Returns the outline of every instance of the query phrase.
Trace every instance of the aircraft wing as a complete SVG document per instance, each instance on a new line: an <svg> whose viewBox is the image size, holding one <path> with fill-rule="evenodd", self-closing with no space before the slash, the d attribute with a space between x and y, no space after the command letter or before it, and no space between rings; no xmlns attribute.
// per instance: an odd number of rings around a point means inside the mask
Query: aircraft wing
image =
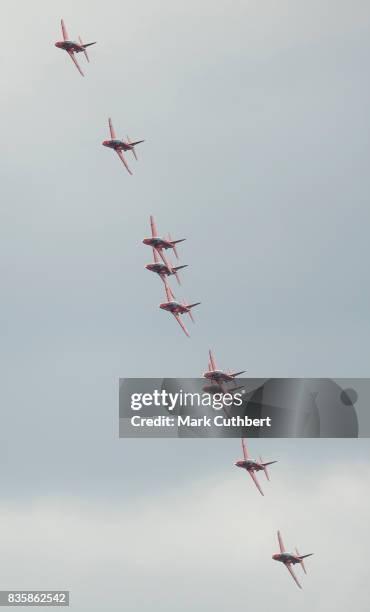
<svg viewBox="0 0 370 612"><path fill-rule="evenodd" d="M291 564L287 563L285 565L299 588L302 589L302 587L297 578L294 572L292 566L291 568Z"/></svg>
<svg viewBox="0 0 370 612"><path fill-rule="evenodd" d="M217 370L217 368L213 353L210 349L209 351L209 357L211 366L213 370Z"/></svg>
<svg viewBox="0 0 370 612"><path fill-rule="evenodd" d="M81 69L74 55L74 52L72 51L68 51L68 53L78 70L83 77L84 75L84 74Z"/></svg>
<svg viewBox="0 0 370 612"><path fill-rule="evenodd" d="M285 552L285 548L280 531L277 532L278 540L281 554Z"/></svg>
<svg viewBox="0 0 370 612"><path fill-rule="evenodd" d="M109 128L112 141L116 139L116 135L112 122L111 118L109 118Z"/></svg>
<svg viewBox="0 0 370 612"><path fill-rule="evenodd" d="M158 237L157 229L156 226L155 221L153 216L150 216L150 220L152 236L153 238Z"/></svg>
<svg viewBox="0 0 370 612"><path fill-rule="evenodd" d="M121 150L117 149L115 149L117 154L126 168L129 174L132 175L132 173L125 159Z"/></svg>
<svg viewBox="0 0 370 612"><path fill-rule="evenodd" d="M176 279L179 286L181 286L181 282L178 272L172 268L174 271L173 273Z"/></svg>
<svg viewBox="0 0 370 612"><path fill-rule="evenodd" d="M165 256L162 249L158 249L157 252L166 266L167 266L168 270L172 272L172 270L173 270L171 265Z"/></svg>
<svg viewBox="0 0 370 612"><path fill-rule="evenodd" d="M152 251L153 249L153 255L155 263L159 263L159 259L158 252L153 247Z"/></svg>
<svg viewBox="0 0 370 612"><path fill-rule="evenodd" d="M175 314L173 315L183 330L187 337L191 337L190 336L183 322L178 314Z"/></svg>
<svg viewBox="0 0 370 612"><path fill-rule="evenodd" d="M255 474L253 470L248 470L249 473L261 495L264 496L264 494L262 490Z"/></svg>
<svg viewBox="0 0 370 612"><path fill-rule="evenodd" d="M167 279L164 279L165 288L166 294L167 299L169 302L174 300L174 296L170 287L167 281Z"/></svg>
<svg viewBox="0 0 370 612"><path fill-rule="evenodd" d="M249 456L246 444L245 438L242 438L242 444L244 459L247 460L249 459Z"/></svg>
<svg viewBox="0 0 370 612"><path fill-rule="evenodd" d="M69 38L68 34L63 18L61 21L61 26L62 30L63 38L65 41L70 39Z"/></svg>

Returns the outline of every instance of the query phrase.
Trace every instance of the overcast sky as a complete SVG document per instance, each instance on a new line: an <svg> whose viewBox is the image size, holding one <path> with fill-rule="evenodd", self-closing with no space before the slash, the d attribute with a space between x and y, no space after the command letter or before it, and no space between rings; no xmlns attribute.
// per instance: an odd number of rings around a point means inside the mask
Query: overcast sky
<svg viewBox="0 0 370 612"><path fill-rule="evenodd" d="M370 6L366 0L265 1L217 0L54 1L14 2L3 0L0 183L1 362L1 523L0 588L72 588L72 607L77 610L219 610L237 606L284 610L366 609L363 567L369 545L369 450L367 441L264 441L262 451L284 461L276 467L268 496L262 500L232 465L239 452L235 441L154 441L148 443L118 440L118 376L197 377L206 368L208 347L212 347L221 366L246 370L251 377L302 376L365 377L369 375L369 119ZM177 296L200 302L189 341L169 315L157 307L164 297L161 282L144 268L152 252L140 242L149 234L149 215L154 214L160 232L187 239L180 247L183 285ZM304 593L300 593L285 570L271 561L278 526L283 530L287 544L318 553L310 562ZM114 153L100 145L108 136L107 117L112 117L118 135L147 140L138 147L139 162L128 158L135 175L130 178ZM94 41L84 79L54 42L61 38L60 17L65 19L71 37ZM351 549L351 562L347 565L342 551Z"/></svg>

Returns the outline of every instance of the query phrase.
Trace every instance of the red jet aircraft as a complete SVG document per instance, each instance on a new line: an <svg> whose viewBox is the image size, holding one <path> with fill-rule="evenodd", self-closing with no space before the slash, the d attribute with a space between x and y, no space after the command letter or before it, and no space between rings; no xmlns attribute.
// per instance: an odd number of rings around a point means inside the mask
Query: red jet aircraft
<svg viewBox="0 0 370 612"><path fill-rule="evenodd" d="M87 43L83 43L81 37L78 38L79 42L73 41L69 39L68 33L65 25L63 19L61 21L61 25L63 37L63 41L59 41L55 43L56 47L64 50L68 53L81 75L84 76L84 74L81 69L74 55L76 53L83 52L88 62L89 60L86 48L92 45L96 44L96 42Z"/></svg>
<svg viewBox="0 0 370 612"><path fill-rule="evenodd" d="M190 309L200 304L200 302L191 304L187 304L186 302L181 303L176 300L166 280L165 287L167 299L167 302L161 303L159 307L164 310L170 312L175 318L187 336L190 337L190 336L185 326L180 317L180 315L185 314L189 314L190 318L194 323L194 319Z"/></svg>
<svg viewBox="0 0 370 612"><path fill-rule="evenodd" d="M123 155L122 151L131 151L137 161L137 156L134 147L139 144L145 141L141 140L132 142L127 135L126 141L117 138L112 122L111 118L109 118L109 126L111 138L110 140L104 140L102 143L103 146L113 149L117 154L126 168L130 175L133 175Z"/></svg>
<svg viewBox="0 0 370 612"><path fill-rule="evenodd" d="M261 495L265 495L264 494L256 477L255 472L262 471L265 473L267 480L270 480L267 468L267 466L277 462L278 461L272 461L264 463L260 456L260 461L254 461L250 459L247 448L245 439L243 437L242 442L242 446L243 450L244 460L239 460L235 462L235 466L245 469L249 473Z"/></svg>
<svg viewBox="0 0 370 612"><path fill-rule="evenodd" d="M173 275L175 276L179 285L181 285L180 279L177 271L184 268L188 266L185 265L174 267L172 265L169 261L170 267L163 263L159 261L158 252L153 248L154 263L147 264L145 267L148 270L157 273L165 284L166 280L166 277Z"/></svg>
<svg viewBox="0 0 370 612"><path fill-rule="evenodd" d="M302 589L302 587L297 578L291 566L299 563L302 567L303 571L307 574L303 559L304 560L307 557L312 556L314 553L304 555L300 555L296 547L296 554L286 552L284 544L281 535L280 530L277 533L280 551L280 553L277 553L272 556L272 559L284 563L284 564L290 573L299 588Z"/></svg>
<svg viewBox="0 0 370 612"><path fill-rule="evenodd" d="M209 350L209 355L208 370L202 375L209 380L216 382L218 384L225 382L233 382L236 376L244 373L246 371L233 372L235 373L229 372L225 372L217 368L217 366L213 354L211 350Z"/></svg>
<svg viewBox="0 0 370 612"><path fill-rule="evenodd" d="M172 272L173 268L167 260L162 250L173 249L176 257L178 260L178 255L176 247L176 244L184 241L185 239L172 240L171 236L168 234L168 239L162 238L158 236L156 225L153 216L150 216L151 232L152 236L149 238L144 238L143 243L147 245L152 247L158 254L168 269Z"/></svg>

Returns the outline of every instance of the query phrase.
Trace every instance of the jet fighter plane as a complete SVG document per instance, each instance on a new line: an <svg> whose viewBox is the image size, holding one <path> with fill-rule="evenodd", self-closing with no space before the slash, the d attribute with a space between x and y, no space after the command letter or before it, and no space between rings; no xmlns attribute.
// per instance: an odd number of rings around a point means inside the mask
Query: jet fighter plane
<svg viewBox="0 0 370 612"><path fill-rule="evenodd" d="M235 377L239 375L244 373L246 371L232 372L226 372L218 369L215 361L214 356L211 350L209 350L209 355L208 370L202 375L206 378L214 382L219 383L226 382L230 382L234 381Z"/></svg>
<svg viewBox="0 0 370 612"><path fill-rule="evenodd" d="M117 138L115 130L113 126L111 118L108 120L111 139L102 141L103 146L113 149L117 154L126 168L129 174L132 175L132 173L127 163L122 151L131 151L137 161L137 155L134 147L145 140L141 140L132 142L128 136L126 137L126 141Z"/></svg>
<svg viewBox="0 0 370 612"><path fill-rule="evenodd" d="M315 553L300 555L296 547L295 551L296 554L286 552L280 531L277 532L280 551L280 553L277 553L272 556L272 559L284 563L284 564L290 573L299 588L302 589L302 587L297 578L291 566L296 564L300 564L305 574L307 574L306 568L303 560L307 557L311 556Z"/></svg>
<svg viewBox="0 0 370 612"><path fill-rule="evenodd" d="M96 42L87 43L83 43L81 37L79 37L78 42L70 40L63 18L61 21L61 25L63 37L63 41L59 41L55 43L56 47L64 50L68 53L81 75L84 76L84 74L81 69L74 55L78 53L83 52L88 62L89 62L89 58L87 53L86 48L92 45L96 44Z"/></svg>
<svg viewBox="0 0 370 612"><path fill-rule="evenodd" d="M245 387L243 385L236 387L235 384L236 384L235 377L245 372L243 371L232 373L231 371L225 372L217 368L214 356L211 350L209 350L209 355L208 370L203 373L203 377L210 381L210 385L203 387L204 391L211 392L220 392L225 393L231 391L227 387L227 383L234 382L234 386L232 391L243 388Z"/></svg>
<svg viewBox="0 0 370 612"><path fill-rule="evenodd" d="M177 271L184 268L188 265L183 265L175 267L174 268L169 260L170 267L163 263L159 261L158 252L153 248L154 263L147 264L145 267L148 270L157 273L165 284L166 278L167 277L174 275L176 278L179 285L182 285Z"/></svg>
<svg viewBox="0 0 370 612"><path fill-rule="evenodd" d="M200 304L200 302L191 304L187 304L186 302L180 302L176 300L166 280L165 284L165 288L166 292L167 302L161 303L159 307L164 310L170 312L175 318L187 336L190 337L189 333L181 319L180 315L187 313L194 323L194 319L190 309Z"/></svg>
<svg viewBox="0 0 370 612"><path fill-rule="evenodd" d="M178 256L176 245L177 244L186 240L187 239L182 239L174 240L173 241L169 233L167 239L159 237L158 234L154 218L153 216L150 216L151 232L151 238L143 238L143 243L147 245L152 247L158 254L161 258L163 262L172 273L172 267L166 258L163 252L164 250L173 249L174 252L177 259L179 259Z"/></svg>
<svg viewBox="0 0 370 612"><path fill-rule="evenodd" d="M246 470L250 475L261 495L264 495L255 473L255 472L262 471L265 473L267 480L270 480L269 474L267 468L267 466L277 462L278 461L263 462L262 458L258 461L254 461L250 459L245 439L243 437L242 442L242 446L243 450L244 460L239 460L235 462L235 466L239 467Z"/></svg>

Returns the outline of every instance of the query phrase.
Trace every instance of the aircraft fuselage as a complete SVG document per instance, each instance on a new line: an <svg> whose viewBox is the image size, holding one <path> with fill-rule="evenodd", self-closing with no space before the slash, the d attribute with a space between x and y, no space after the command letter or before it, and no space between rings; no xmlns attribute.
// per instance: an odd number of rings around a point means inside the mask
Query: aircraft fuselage
<svg viewBox="0 0 370 612"><path fill-rule="evenodd" d="M173 248L173 244L169 241L159 237L153 237L149 238L144 238L143 243L156 249L169 249Z"/></svg>
<svg viewBox="0 0 370 612"><path fill-rule="evenodd" d="M220 381L229 382L234 380L234 376L230 375L225 372L221 370L212 370L214 371L209 371L205 372L203 376L208 379L213 380Z"/></svg>
<svg viewBox="0 0 370 612"><path fill-rule="evenodd" d="M264 469L264 467L260 464L259 463L249 459L247 460L239 460L234 464L238 467L242 468L242 469L259 471Z"/></svg>
<svg viewBox="0 0 370 612"><path fill-rule="evenodd" d="M148 270L156 273L160 275L165 275L169 276L173 274L168 268L165 264L158 262L156 263L152 263L145 266Z"/></svg>
<svg viewBox="0 0 370 612"><path fill-rule="evenodd" d="M301 560L298 556L291 553L276 553L278 554L274 554L272 558L275 560L286 564L287 563L296 564L301 563Z"/></svg>
<svg viewBox="0 0 370 612"><path fill-rule="evenodd" d="M168 311L174 314L183 314L189 312L189 308L175 301L170 301L172 302L167 302L160 304L160 308L164 310Z"/></svg>
<svg viewBox="0 0 370 612"><path fill-rule="evenodd" d="M111 140L106 140L102 142L103 146L116 150L121 150L125 151L134 149L133 148L133 146L128 143L124 142L123 140L117 139L109 139Z"/></svg>
<svg viewBox="0 0 370 612"><path fill-rule="evenodd" d="M55 43L55 46L64 50L68 51L72 51L77 53L82 52L84 52L85 48L80 44L74 41L68 40L62 40L64 41L59 41Z"/></svg>

